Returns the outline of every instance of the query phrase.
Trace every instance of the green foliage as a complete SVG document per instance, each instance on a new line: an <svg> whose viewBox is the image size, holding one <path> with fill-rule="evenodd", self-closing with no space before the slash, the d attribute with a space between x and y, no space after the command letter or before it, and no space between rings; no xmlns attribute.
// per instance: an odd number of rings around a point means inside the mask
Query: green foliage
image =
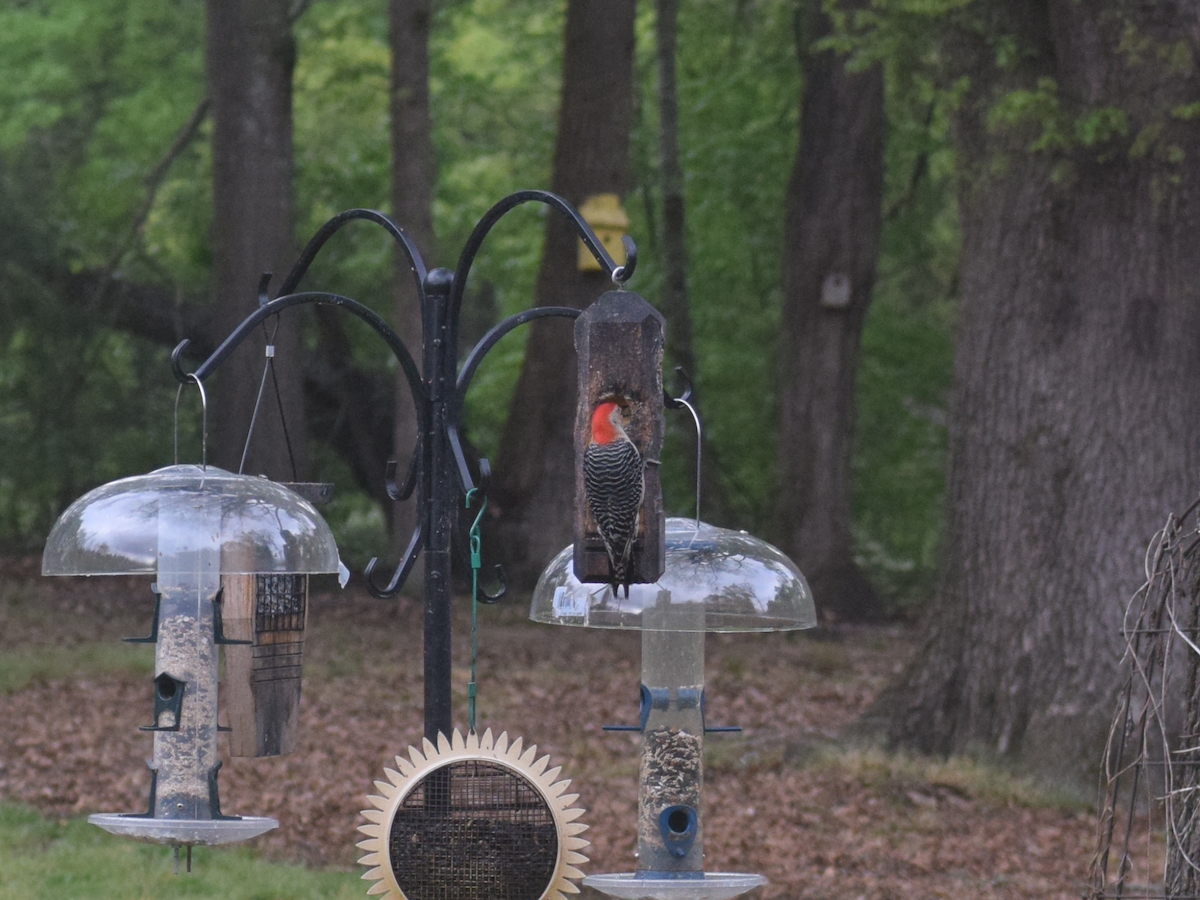
<svg viewBox="0 0 1200 900"><path fill-rule="evenodd" d="M992 131L1031 129L1037 134L1026 147L1031 152L1052 152L1065 153L1080 147L1091 148L1105 145L1128 134L1130 127L1128 116L1123 109L1110 106L1085 109L1072 121L1064 108L1057 83L1051 77L1038 78L1036 89L1030 90L1013 90L1000 97L987 112L987 127Z"/></svg>
<svg viewBox="0 0 1200 900"><path fill-rule="evenodd" d="M73 2L35 2L6 5L0 12L0 89L0 154L14 165L24 165L41 174L47 188L42 214L51 216L58 231L56 242L76 268L103 266L126 235L143 194L143 180L203 95L202 46L203 3L198 0L167 4L144 0L77 0Z"/></svg>
<svg viewBox="0 0 1200 900"><path fill-rule="evenodd" d="M858 417L854 460L854 531L856 559L886 602L901 610L915 607L927 600L933 590L941 526L947 439L946 428L953 353L951 335L957 289L958 235L954 188L956 173L950 121L972 85L968 77L951 68L939 38L948 27L976 30L976 7L968 0L890 0L850 14L827 2L835 32L814 46L845 54L852 69L879 63L884 67L886 116L884 226L876 286L864 330L858 384ZM1019 49L1000 40L993 48L1001 64L1012 65Z"/></svg>
<svg viewBox="0 0 1200 900"><path fill-rule="evenodd" d="M5 651L0 657L0 695L16 691L33 681L46 681L117 672L143 675L154 674L153 651L150 647L101 644L97 643L71 647L37 646Z"/></svg>
<svg viewBox="0 0 1200 900"><path fill-rule="evenodd" d="M1071 146L1068 134L1063 125L1064 116L1056 82L1052 78L1038 78L1037 87L1032 90L1015 90L1006 94L996 102L988 113L987 124L991 131L1030 125L1038 135L1028 144L1029 151L1064 150Z"/></svg>
<svg viewBox="0 0 1200 900"><path fill-rule="evenodd" d="M431 85L437 110L435 136L439 167L434 223L441 245L455 254L466 243L475 224L491 204L517 189L549 186L561 76L561 41L566 5L523 1L478 0L451 6L439 15L433 41ZM511 212L493 229L476 261L464 302L464 315L475 319L477 332L499 318L532 306L545 223L541 210L532 207ZM495 460L522 360L527 329L522 329L502 340L479 370L467 399L466 432L482 456Z"/></svg>
<svg viewBox="0 0 1200 900"><path fill-rule="evenodd" d="M1129 129L1128 118L1123 110L1115 107L1103 107L1090 110L1080 115L1075 124L1075 136L1084 147L1091 147L1106 143L1116 138L1125 136Z"/></svg>
<svg viewBox="0 0 1200 900"><path fill-rule="evenodd" d="M196 258L178 221L204 222L191 203L184 217L172 217L168 206L146 226L147 240L137 254L126 254L134 216L145 195L144 180L203 94L200 46L203 4L197 0L166 5L148 0L89 0L85 2L33 2L0 7L0 243L0 460L0 541L39 540L64 504L97 482L170 462L172 387L165 382L166 354L97 322L97 310L73 308L65 299L66 274L118 264L133 277L148 276L173 261L155 254L163 246L183 259ZM198 154L180 160L172 177L185 180L200 167ZM202 262L188 274L208 270ZM186 190L171 191L176 201Z"/></svg>
<svg viewBox="0 0 1200 900"><path fill-rule="evenodd" d="M1178 105L1171 110L1172 117L1181 121L1191 121L1200 118L1200 102Z"/></svg>
<svg viewBox="0 0 1200 900"><path fill-rule="evenodd" d="M81 820L53 822L22 806L0 803L0 900L26 900L33 897L84 898L88 900L120 900L185 897L231 900L307 900L362 897L363 889L356 873L309 870L300 866L271 863L256 859L247 849L194 849L192 874L174 874L170 848L138 843L108 834Z"/></svg>
<svg viewBox="0 0 1200 900"><path fill-rule="evenodd" d="M437 174L433 219L439 245L425 262L451 268L475 224L491 204L517 189L548 185L560 75L562 4L477 0L443 5L436 9L430 48L430 88L435 112L433 137ZM318 2L297 23L298 62L296 72L295 131L300 238L306 239L330 216L355 205L389 210L391 153L388 96L390 61L385 6L362 2ZM465 303L467 316L477 312L486 319L530 307L542 240L544 220L532 210L512 212L491 234L474 268ZM327 286L366 302L390 320L392 307L393 249L377 229L364 225L349 227L327 245L305 284ZM484 454L494 456L522 357L522 335L515 335L501 344L478 374L466 409L466 432ZM346 322L358 363L379 368L394 366L387 349L360 322ZM358 508L353 520L371 530L375 517ZM480 308L483 297L495 303L494 309ZM330 454L318 454L330 465Z"/></svg>
<svg viewBox="0 0 1200 900"><path fill-rule="evenodd" d="M52 316L50 324L25 321L12 330L0 352L0 459L0 537L8 542L39 541L66 504L96 483L130 474L130 469L146 471L171 461L172 392L161 390L162 373L168 371L166 353L113 330L94 334L69 327L70 318L59 305L44 298L33 302L28 311ZM183 422L184 448L197 447L191 422ZM0 290L5 290L5 280L0 276Z"/></svg>
<svg viewBox="0 0 1200 900"><path fill-rule="evenodd" d="M942 519L941 503L947 447L947 411L952 352L950 333L953 304L945 296L914 305L904 297L890 294L886 280L871 310L864 334L859 380L859 415L854 465L856 558L884 597L903 608L920 605L932 594Z"/></svg>
<svg viewBox="0 0 1200 900"><path fill-rule="evenodd" d="M858 382L858 420L854 461L854 530L857 560L884 598L902 608L918 606L932 594L941 528L949 392L953 357L951 335L957 287L958 237L956 211L953 199L954 157L949 140L949 118L955 96L926 78L913 78L905 89L898 79L889 79L885 195L886 217L874 299L865 325Z"/></svg>
<svg viewBox="0 0 1200 900"><path fill-rule="evenodd" d="M682 4L679 19L677 74L689 261L689 288L699 372L695 374L702 418L717 456L705 466L717 466L728 493L731 523L760 532L769 520L774 480L775 383L784 197L795 155L799 81L793 36L794 2L763 2L731 5L713 2ZM637 69L644 107L633 139L640 180L639 202L629 202L634 233L644 254L634 286L653 302L662 276L657 259L657 147L656 72L652 15L644 7L639 21ZM665 500L671 514L688 514L694 511L694 487L684 475L684 459L694 453L692 427L685 418L672 416L663 455Z"/></svg>

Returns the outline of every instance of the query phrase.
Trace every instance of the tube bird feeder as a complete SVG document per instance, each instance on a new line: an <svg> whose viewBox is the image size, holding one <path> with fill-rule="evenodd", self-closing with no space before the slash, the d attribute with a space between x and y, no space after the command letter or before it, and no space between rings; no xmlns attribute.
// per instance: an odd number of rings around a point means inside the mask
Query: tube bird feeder
<svg viewBox="0 0 1200 900"><path fill-rule="evenodd" d="M711 727L705 722L704 633L806 629L817 624L811 591L797 567L779 550L747 533L714 527L692 519L666 519L665 538L665 571L655 584L631 584L627 595L606 584L580 582L573 565L574 547L566 547L541 575L532 600L531 619L544 623L642 631L642 660L639 725L608 730L635 730L642 734L637 833L638 862L636 872L587 876L583 884L622 900L728 900L767 882L760 874L705 872L702 801L704 734L737 729Z"/></svg>
<svg viewBox="0 0 1200 900"><path fill-rule="evenodd" d="M221 765L217 750L218 720L218 647L235 642L224 633L222 577L261 575L279 576L337 572L340 565L336 545L327 524L306 499L264 478L233 474L212 466L176 465L106 484L77 499L58 519L47 540L43 557L44 575L154 575L155 618L150 636L135 641L155 644L154 721L142 729L153 733L150 798L147 812L128 814L105 813L89 816L89 821L113 833L176 846L209 845L245 840L278 826L274 818L228 816L221 811L216 777Z"/></svg>

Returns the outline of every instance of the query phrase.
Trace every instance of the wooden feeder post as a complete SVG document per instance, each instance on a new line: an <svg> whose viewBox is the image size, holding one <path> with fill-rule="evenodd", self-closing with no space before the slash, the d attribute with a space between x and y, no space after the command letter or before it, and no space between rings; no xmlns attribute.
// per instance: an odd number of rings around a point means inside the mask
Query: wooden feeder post
<svg viewBox="0 0 1200 900"><path fill-rule="evenodd" d="M226 708L230 729L230 754L235 757L268 757L293 753L298 740L304 634L308 602L308 575L275 573L222 575L222 611L225 636L233 641L248 641L225 646L226 678Z"/></svg>
<svg viewBox="0 0 1200 900"><path fill-rule="evenodd" d="M576 491L574 534L574 565L576 577L582 582L605 583L611 580L610 562L586 501L583 471L584 454L590 442L592 413L600 402L618 402L627 412L626 434L643 455L645 487L637 537L633 546L629 580L633 583L654 583L662 576L665 565L665 522L658 465L664 434L664 398L662 374L665 320L641 295L626 291L613 291L604 294L579 315L575 325L575 343L578 359L578 401L575 431Z"/></svg>

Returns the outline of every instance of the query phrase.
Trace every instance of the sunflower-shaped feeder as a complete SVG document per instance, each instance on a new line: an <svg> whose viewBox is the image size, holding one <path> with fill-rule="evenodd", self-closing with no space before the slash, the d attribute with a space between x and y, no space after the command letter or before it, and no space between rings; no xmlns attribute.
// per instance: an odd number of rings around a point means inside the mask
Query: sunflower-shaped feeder
<svg viewBox="0 0 1200 900"><path fill-rule="evenodd" d="M407 757L396 756L397 769L385 769L387 780L374 782L379 794L367 797L372 807L362 813L369 822L358 829L368 837L357 845L367 853L358 861L369 868L362 878L376 882L367 892L391 900L431 900L453 896L457 900L562 900L566 894L577 893L587 841L579 836L588 827L577 821L584 811L573 806L579 795L568 792L569 780L559 780L560 767L551 768L549 756L538 757L535 744L525 748L520 737L510 743L506 732L494 740L491 731L463 736L457 729L450 740L439 733L437 745L426 739L421 750L410 746Z"/></svg>

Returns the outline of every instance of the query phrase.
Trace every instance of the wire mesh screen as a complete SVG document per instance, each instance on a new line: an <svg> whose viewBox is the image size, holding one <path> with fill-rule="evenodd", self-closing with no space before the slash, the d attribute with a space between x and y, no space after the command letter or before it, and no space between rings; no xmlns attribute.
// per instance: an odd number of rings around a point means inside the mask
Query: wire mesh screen
<svg viewBox="0 0 1200 900"><path fill-rule="evenodd" d="M256 633L304 630L305 625L307 586L307 576L298 574L260 574L256 576L255 599Z"/></svg>
<svg viewBox="0 0 1200 900"><path fill-rule="evenodd" d="M513 770L485 760L459 760L432 770L408 792L389 826L388 851L394 878L408 900L539 900L553 880L559 849L557 832L551 808L535 784Z"/></svg>
<svg viewBox="0 0 1200 900"><path fill-rule="evenodd" d="M1200 607L1197 602L1200 579L1200 530L1196 516L1199 499L1181 515L1172 515L1146 551L1146 581L1127 606L1123 629L1126 646L1123 662L1123 681L1105 755L1103 793L1096 855L1092 864L1091 897L1098 898L1196 900L1200 897Z"/></svg>

